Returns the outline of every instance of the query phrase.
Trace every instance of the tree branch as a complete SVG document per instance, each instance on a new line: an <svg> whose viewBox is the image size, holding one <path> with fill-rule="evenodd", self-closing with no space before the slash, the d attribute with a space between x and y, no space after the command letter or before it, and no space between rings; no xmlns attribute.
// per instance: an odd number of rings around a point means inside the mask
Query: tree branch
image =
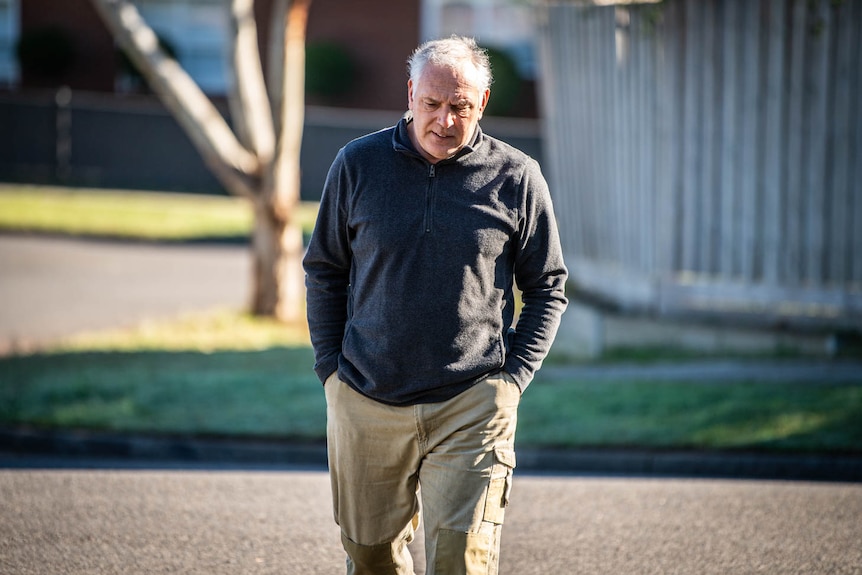
<svg viewBox="0 0 862 575"><path fill-rule="evenodd" d="M232 117L242 140L257 156L261 164L265 165L272 161L275 147L275 133L271 108L266 89L258 45L257 30L254 12L254 0L232 0L231 13L235 33L231 35L233 60L234 84L232 92L236 97L232 101Z"/></svg>
<svg viewBox="0 0 862 575"><path fill-rule="evenodd" d="M153 90L175 117L192 141L209 167L231 193L249 197L254 195L253 181L261 177L261 167L257 157L242 146L224 119L212 103L176 61L166 55L159 46L156 35L143 19L133 4L127 0L91 0L115 39L144 76Z"/></svg>
<svg viewBox="0 0 862 575"><path fill-rule="evenodd" d="M275 211L287 219L293 212L293 208L300 198L300 170L299 161L304 119L305 57L305 46L308 12L312 0L276 0L273 15L274 22L281 22L282 32L279 36L282 40L278 47L272 47L279 51L271 56L274 62L280 62L278 77L281 81L276 89L273 104L278 113L276 124L279 128L277 133L276 156L272 174L272 185L263 188L273 194L271 201Z"/></svg>

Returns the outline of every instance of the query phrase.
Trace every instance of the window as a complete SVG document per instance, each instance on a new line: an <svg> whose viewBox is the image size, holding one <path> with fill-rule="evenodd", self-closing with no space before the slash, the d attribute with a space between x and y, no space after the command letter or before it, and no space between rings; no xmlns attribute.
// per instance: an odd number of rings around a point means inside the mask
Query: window
<svg viewBox="0 0 862 575"><path fill-rule="evenodd" d="M229 41L229 6L227 0L135 0L135 4L142 16L159 37L168 42L176 52L178 60L182 66L204 91L210 93L223 93L227 90L228 80L227 73Z"/></svg>
<svg viewBox="0 0 862 575"><path fill-rule="evenodd" d="M19 36L20 21L19 14L19 0L0 0L0 86L8 86L18 83L19 73L15 51L16 44Z"/></svg>
<svg viewBox="0 0 862 575"><path fill-rule="evenodd" d="M506 51L514 60L522 77L532 79L536 77L533 16L530 3L517 0L423 0L422 13L422 36L425 40L457 34L474 37L483 46L495 47Z"/></svg>

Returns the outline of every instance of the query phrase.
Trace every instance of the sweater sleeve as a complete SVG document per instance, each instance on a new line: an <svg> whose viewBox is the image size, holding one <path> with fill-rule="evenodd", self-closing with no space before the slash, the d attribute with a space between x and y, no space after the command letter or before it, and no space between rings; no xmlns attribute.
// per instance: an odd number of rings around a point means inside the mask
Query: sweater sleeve
<svg viewBox="0 0 862 575"><path fill-rule="evenodd" d="M344 151L340 150L328 173L321 198L318 216L303 262L306 277L307 299L307 315L310 334L315 356L314 370L322 382L338 368L338 359L341 351L348 311L351 254L349 240L347 236L347 216L346 199L348 195L349 183L344 164Z"/></svg>
<svg viewBox="0 0 862 575"><path fill-rule="evenodd" d="M519 247L515 261L515 280L522 293L523 305L511 342L504 369L511 374L522 390L526 388L541 365L552 344L559 326L561 316L567 305L565 286L568 274L564 264L558 230L548 187L536 161L529 160L521 184L521 202Z"/></svg>

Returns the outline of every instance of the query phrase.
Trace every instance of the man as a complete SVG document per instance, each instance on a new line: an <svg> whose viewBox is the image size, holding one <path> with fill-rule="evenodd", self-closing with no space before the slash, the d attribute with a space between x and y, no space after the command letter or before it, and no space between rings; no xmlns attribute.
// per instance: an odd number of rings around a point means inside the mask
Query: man
<svg viewBox="0 0 862 575"><path fill-rule="evenodd" d="M305 258L309 325L316 359L315 370L325 385L329 458L335 516L347 555L348 574L413 574L413 563L407 547L418 524L421 497L428 574L497 573L501 526L511 487L517 409L520 397L548 352L567 302L563 291L567 276L547 185L535 160L482 132L478 124L490 97L491 71L486 53L471 39L454 37L422 44L409 59L408 112L397 125L352 141L339 151L327 177L317 224ZM523 307L514 330L514 280L522 292Z"/></svg>

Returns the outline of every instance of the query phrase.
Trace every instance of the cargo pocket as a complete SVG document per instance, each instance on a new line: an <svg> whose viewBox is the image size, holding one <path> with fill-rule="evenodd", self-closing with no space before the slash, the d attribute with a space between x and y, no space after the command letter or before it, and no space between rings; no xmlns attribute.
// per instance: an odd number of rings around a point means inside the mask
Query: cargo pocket
<svg viewBox="0 0 862 575"><path fill-rule="evenodd" d="M506 506L508 506L512 483L513 470L516 464L515 454L513 450L504 448L498 448L494 451L496 462L488 489L485 503L484 520L496 524L503 524Z"/></svg>

